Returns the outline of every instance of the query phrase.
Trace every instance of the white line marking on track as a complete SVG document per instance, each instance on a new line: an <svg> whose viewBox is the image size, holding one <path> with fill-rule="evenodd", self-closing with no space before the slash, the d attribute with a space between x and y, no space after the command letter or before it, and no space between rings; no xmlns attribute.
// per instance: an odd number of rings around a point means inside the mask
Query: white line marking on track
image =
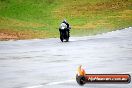
<svg viewBox="0 0 132 88"><path fill-rule="evenodd" d="M36 85L36 86L24 87L27 88L38 88L44 86L42 85Z"/></svg>
<svg viewBox="0 0 132 88"><path fill-rule="evenodd" d="M47 85L55 85L59 84L68 83L75 82L75 80L65 80L65 81L53 82L46 84Z"/></svg>
<svg viewBox="0 0 132 88"><path fill-rule="evenodd" d="M45 84L46 85L56 85L60 84L67 83L75 82L75 78L74 81L72 78L71 80L67 80L63 81L53 82ZM36 86L24 87L25 88L38 88L43 86L45 85L36 85Z"/></svg>

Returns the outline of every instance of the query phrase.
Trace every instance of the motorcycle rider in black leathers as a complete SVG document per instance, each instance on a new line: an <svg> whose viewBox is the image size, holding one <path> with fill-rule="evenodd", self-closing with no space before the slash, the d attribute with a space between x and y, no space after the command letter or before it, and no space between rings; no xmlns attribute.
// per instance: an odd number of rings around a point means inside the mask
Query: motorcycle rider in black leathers
<svg viewBox="0 0 132 88"><path fill-rule="evenodd" d="M69 35L68 35L70 38L70 30L71 28L68 22L64 19L62 23L65 23L67 25L67 29L65 30L67 30ZM59 30L61 34L61 29L59 29Z"/></svg>

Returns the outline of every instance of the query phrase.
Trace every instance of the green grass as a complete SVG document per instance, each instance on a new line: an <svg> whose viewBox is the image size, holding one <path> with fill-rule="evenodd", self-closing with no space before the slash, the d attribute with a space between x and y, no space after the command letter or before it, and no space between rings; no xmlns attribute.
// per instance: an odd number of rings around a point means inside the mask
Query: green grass
<svg viewBox="0 0 132 88"><path fill-rule="evenodd" d="M32 33L29 38L41 38L54 37L58 37L59 35L58 30L59 24L60 24L62 20L66 18L71 25L72 28L71 35L76 36L91 35L120 29L132 26L132 1L130 0L0 0L0 32L7 30L13 30L9 32L16 31L16 29L18 33L23 31L28 32L29 29L30 33L32 31L36 31ZM27 34L28 36L28 33L24 33Z"/></svg>

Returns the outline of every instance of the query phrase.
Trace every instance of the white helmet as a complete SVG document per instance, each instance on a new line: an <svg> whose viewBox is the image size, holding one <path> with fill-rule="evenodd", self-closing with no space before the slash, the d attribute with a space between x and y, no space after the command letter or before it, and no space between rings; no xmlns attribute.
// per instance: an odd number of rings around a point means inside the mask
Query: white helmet
<svg viewBox="0 0 132 88"><path fill-rule="evenodd" d="M65 18L63 21L63 22L67 22Z"/></svg>

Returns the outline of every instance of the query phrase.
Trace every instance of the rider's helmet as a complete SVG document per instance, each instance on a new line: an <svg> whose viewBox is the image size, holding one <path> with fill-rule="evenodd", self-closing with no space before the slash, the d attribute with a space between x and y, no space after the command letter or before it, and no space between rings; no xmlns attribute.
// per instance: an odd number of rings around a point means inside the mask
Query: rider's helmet
<svg viewBox="0 0 132 88"><path fill-rule="evenodd" d="M67 22L65 18L63 21L63 22Z"/></svg>

